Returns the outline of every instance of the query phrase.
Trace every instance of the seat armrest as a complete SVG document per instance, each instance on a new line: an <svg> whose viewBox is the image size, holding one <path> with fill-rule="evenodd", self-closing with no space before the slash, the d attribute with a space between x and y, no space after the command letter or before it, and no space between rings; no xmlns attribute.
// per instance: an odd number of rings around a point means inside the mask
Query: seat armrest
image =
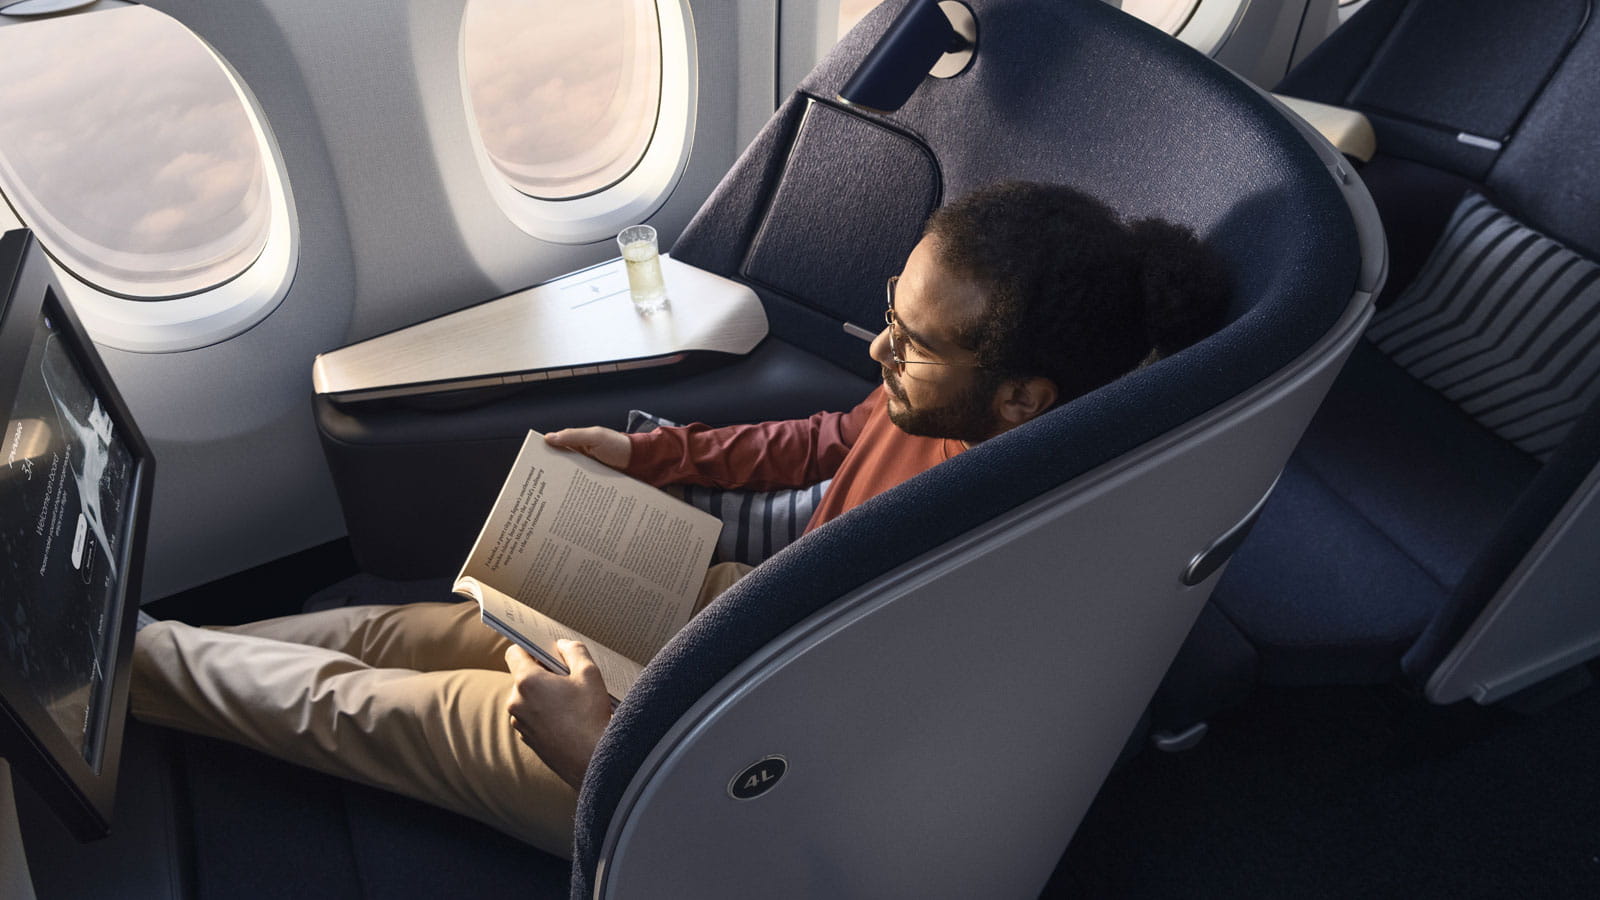
<svg viewBox="0 0 1600 900"><path fill-rule="evenodd" d="M1369 162L1377 149L1374 129L1365 115L1358 111L1274 93L1275 98L1311 125L1342 153L1363 162Z"/></svg>
<svg viewBox="0 0 1600 900"><path fill-rule="evenodd" d="M319 355L312 366L315 392L338 401L368 400L613 373L676 363L695 352L739 356L749 353L768 333L767 317L757 296L748 286L662 255L661 262L669 296L669 308L649 316L639 314L630 301L622 259L614 259L511 294Z"/></svg>

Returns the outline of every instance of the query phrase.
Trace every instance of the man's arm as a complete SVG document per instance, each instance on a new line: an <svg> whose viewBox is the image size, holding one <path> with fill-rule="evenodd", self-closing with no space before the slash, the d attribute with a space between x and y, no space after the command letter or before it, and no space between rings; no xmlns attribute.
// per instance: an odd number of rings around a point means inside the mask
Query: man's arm
<svg viewBox="0 0 1600 900"><path fill-rule="evenodd" d="M849 412L820 412L808 418L715 428L701 424L660 428L648 433L625 435L632 446L623 470L635 478L656 485L687 483L716 487L762 490L808 486L832 476L860 434L867 419L882 400L880 387Z"/></svg>

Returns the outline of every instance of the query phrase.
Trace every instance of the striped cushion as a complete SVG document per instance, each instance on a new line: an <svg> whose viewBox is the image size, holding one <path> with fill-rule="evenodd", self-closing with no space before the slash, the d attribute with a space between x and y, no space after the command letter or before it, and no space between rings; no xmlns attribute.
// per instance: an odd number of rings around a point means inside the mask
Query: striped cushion
<svg viewBox="0 0 1600 900"><path fill-rule="evenodd" d="M1413 376L1447 397L1488 429L1541 461L1546 461L1579 416L1600 393L1600 266L1515 220L1478 195L1469 193L1459 204L1434 251L1416 279L1394 303L1378 313L1367 335L1381 350Z"/></svg>
<svg viewBox="0 0 1600 900"><path fill-rule="evenodd" d="M799 537L832 479L804 488L763 492L734 490L678 484L667 489L692 505L720 518L725 523L712 559L716 562L734 561L756 566ZM671 426L677 423L637 410L630 410L626 430L634 433L650 431L661 426Z"/></svg>

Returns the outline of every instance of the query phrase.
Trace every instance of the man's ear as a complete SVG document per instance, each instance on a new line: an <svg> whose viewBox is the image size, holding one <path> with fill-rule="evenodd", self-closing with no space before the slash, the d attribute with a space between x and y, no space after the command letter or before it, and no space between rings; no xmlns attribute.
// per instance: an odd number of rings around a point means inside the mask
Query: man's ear
<svg viewBox="0 0 1600 900"><path fill-rule="evenodd" d="M1059 392L1053 380L1040 376L1009 380L999 387L996 398L999 416L1008 429L1018 426L1042 414L1054 405Z"/></svg>

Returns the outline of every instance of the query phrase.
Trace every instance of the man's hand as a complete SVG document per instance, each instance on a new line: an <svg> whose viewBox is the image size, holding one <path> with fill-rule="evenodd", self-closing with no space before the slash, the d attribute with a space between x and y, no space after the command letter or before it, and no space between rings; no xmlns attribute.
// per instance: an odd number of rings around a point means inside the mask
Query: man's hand
<svg viewBox="0 0 1600 900"><path fill-rule="evenodd" d="M565 429L545 434L545 441L551 446L578 451L610 467L620 470L625 469L631 458L632 446L627 434L608 428L592 426L580 428Z"/></svg>
<svg viewBox="0 0 1600 900"><path fill-rule="evenodd" d="M507 708L521 739L558 775L576 789L580 786L596 745L611 717L610 699L599 671L582 642L558 640L556 649L571 672L567 675L559 675L548 670L522 648L514 645L507 649L505 658L514 681Z"/></svg>

